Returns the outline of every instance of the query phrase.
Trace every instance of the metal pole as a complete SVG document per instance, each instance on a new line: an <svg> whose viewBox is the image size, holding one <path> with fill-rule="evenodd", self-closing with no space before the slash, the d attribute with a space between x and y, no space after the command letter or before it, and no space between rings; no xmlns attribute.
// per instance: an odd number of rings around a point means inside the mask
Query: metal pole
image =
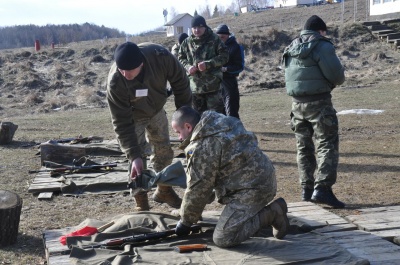
<svg viewBox="0 0 400 265"><path fill-rule="evenodd" d="M344 22L344 0L342 0L342 7L341 5L342 9L341 17L342 25Z"/></svg>
<svg viewBox="0 0 400 265"><path fill-rule="evenodd" d="M354 11L354 20L352 21L356 22L357 8L357 0L354 0L354 9L353 7Z"/></svg>

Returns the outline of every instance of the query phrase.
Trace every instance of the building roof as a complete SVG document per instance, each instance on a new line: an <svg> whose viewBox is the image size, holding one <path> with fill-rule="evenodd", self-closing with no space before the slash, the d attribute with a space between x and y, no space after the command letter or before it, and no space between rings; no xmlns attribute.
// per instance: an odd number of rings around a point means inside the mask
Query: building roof
<svg viewBox="0 0 400 265"><path fill-rule="evenodd" d="M193 16L187 13L181 13L183 14L179 14L176 16L171 20L164 25L167 26L171 26L173 25L183 18L183 17L188 16L193 17Z"/></svg>

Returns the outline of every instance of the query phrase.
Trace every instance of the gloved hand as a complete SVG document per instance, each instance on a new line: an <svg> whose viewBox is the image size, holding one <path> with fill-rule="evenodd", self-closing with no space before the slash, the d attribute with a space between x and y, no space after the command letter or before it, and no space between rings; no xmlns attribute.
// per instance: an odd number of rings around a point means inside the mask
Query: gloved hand
<svg viewBox="0 0 400 265"><path fill-rule="evenodd" d="M175 230L176 235L180 236L184 236L190 234L191 230L191 227L184 225L181 220L177 223Z"/></svg>

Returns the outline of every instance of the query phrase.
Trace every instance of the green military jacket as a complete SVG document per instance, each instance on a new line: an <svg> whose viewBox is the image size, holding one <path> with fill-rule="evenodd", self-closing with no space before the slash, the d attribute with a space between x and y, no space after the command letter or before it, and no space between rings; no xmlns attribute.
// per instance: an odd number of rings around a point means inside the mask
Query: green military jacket
<svg viewBox="0 0 400 265"><path fill-rule="evenodd" d="M285 70L285 77L287 94L294 97L308 97L320 94L329 93L336 85L340 85L345 81L344 68L341 64L335 52L335 48L330 40L324 37L317 32L308 30L301 31L300 37L295 39L285 50L283 54L283 59Z"/></svg>
<svg viewBox="0 0 400 265"><path fill-rule="evenodd" d="M119 72L114 62L109 72L107 83L107 98L112 119L112 123L122 150L130 160L140 157L142 153L138 144L135 131L135 121L138 120L151 118L163 108L168 98L167 89L167 80L170 84L174 95L176 109L184 105L191 106L192 96L190 88L190 84L185 70L176 58L166 49L160 45L149 43L143 43L138 45L143 55L144 60L143 67L143 83L136 79L129 81Z"/></svg>
<svg viewBox="0 0 400 265"><path fill-rule="evenodd" d="M194 129L192 135L185 140L183 144L187 160L187 186L181 206L181 219L185 225L190 225L198 221L214 189L217 200L222 204L235 204L237 208L241 208L246 211L256 207L258 212L275 195L277 187L274 167L269 159L258 146L258 142L255 134L245 129L239 119L223 115L213 111L207 111L202 114L201 119Z"/></svg>
<svg viewBox="0 0 400 265"><path fill-rule="evenodd" d="M171 49L171 52L174 56L178 58L179 51L180 47L180 45L181 44L177 43L176 44L175 43Z"/></svg>
<svg viewBox="0 0 400 265"><path fill-rule="evenodd" d="M187 71L192 66L197 66L197 63L205 61L207 70L202 72L199 71L194 75L189 76L191 89L193 93L207 93L217 91L220 89L220 84L223 77L222 76L221 67L228 62L229 57L229 53L228 49L218 36L209 28L207 28L204 34L199 38L197 38L193 35L185 39L181 44L178 55L178 58Z"/></svg>

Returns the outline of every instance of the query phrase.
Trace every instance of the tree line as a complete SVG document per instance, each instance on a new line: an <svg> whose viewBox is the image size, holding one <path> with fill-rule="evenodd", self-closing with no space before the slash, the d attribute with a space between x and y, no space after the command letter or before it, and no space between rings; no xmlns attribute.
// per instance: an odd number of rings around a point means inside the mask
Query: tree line
<svg viewBox="0 0 400 265"><path fill-rule="evenodd" d="M241 7L245 7L250 5L254 7L260 8L264 8L274 6L274 0L232 0L231 4L227 6L215 5L214 8L210 7L206 1L206 4L200 7L194 11L193 16L197 15L201 15L206 19L221 17L234 14L235 13L241 13ZM171 7L169 14L171 20L178 14L175 7Z"/></svg>
<svg viewBox="0 0 400 265"><path fill-rule="evenodd" d="M27 25L0 27L0 49L9 49L27 47L33 47L35 42L38 39L41 45L62 44L73 42L83 41L107 38L118 38L126 36L125 32L114 29L87 23L82 24L56 25L49 24L45 26Z"/></svg>

